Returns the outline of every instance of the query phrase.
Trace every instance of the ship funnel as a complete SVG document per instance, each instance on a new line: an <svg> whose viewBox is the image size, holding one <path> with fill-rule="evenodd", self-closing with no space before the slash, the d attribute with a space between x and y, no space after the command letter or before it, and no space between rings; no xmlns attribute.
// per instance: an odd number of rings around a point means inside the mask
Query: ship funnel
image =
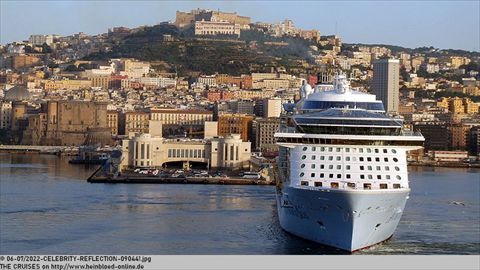
<svg viewBox="0 0 480 270"><path fill-rule="evenodd" d="M333 84L334 86L334 91L338 92L343 94L344 93L350 92L351 88L350 89L350 84L345 75L343 74L337 73L335 76Z"/></svg>

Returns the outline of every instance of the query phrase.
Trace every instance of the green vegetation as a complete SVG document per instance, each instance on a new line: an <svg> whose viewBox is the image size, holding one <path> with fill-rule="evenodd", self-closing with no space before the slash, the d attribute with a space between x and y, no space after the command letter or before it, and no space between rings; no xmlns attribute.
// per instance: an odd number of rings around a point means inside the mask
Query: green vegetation
<svg viewBox="0 0 480 270"><path fill-rule="evenodd" d="M85 60L108 60L109 58L130 57L145 61L160 61L168 63L171 67L175 67L180 76L187 76L193 72L199 72L210 74L217 72L238 75L266 69L268 67L282 65L288 70L298 67L298 60L309 59L308 48L311 42L300 38L290 37L279 38L267 36L256 30L243 30L239 39L228 36L209 37L204 39L200 38L194 38L192 28L180 32L174 25L164 24L145 28L127 37L107 53L97 53L87 56ZM264 41L277 42L288 42L289 46L264 45ZM168 34L175 38L175 41L164 42L163 34ZM248 46L250 41L257 41L255 50ZM164 70L168 72L175 72L175 70Z"/></svg>

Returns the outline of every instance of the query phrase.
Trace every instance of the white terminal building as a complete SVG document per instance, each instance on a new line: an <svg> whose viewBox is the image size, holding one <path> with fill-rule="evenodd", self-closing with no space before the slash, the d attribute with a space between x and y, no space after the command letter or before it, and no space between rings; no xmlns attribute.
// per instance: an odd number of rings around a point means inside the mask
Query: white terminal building
<svg viewBox="0 0 480 270"><path fill-rule="evenodd" d="M233 134L225 136L216 136L216 132L209 131L209 137L204 139L192 139L184 138L166 139L161 136L162 130L160 121L150 121L150 130L149 134L137 134L129 139L123 141L121 169L141 167L148 168L155 168L168 167L169 163L178 162L182 163L184 169L189 169L193 163L201 163L207 168L221 168L232 170L248 169L250 167L251 149L251 142L243 142L239 134ZM206 121L206 125L211 124Z"/></svg>

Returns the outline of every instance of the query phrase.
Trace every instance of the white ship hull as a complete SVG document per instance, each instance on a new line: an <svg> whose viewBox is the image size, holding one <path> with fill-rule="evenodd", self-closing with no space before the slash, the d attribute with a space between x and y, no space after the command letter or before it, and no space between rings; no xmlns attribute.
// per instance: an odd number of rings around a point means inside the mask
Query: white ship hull
<svg viewBox="0 0 480 270"><path fill-rule="evenodd" d="M401 218L410 190L409 188L398 189L385 191L386 190L344 190L304 188L283 187L282 191L277 192L277 208L281 227L291 233L302 238L351 252L368 247L389 239L393 234Z"/></svg>

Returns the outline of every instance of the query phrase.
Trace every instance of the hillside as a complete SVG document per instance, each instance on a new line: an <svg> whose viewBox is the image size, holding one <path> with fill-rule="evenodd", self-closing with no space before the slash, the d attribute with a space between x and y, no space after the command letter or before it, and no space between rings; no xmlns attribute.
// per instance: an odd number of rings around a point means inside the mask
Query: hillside
<svg viewBox="0 0 480 270"><path fill-rule="evenodd" d="M151 27L147 27L125 38L114 47L110 53L98 53L87 56L86 60L106 60L110 58L131 57L146 61L156 62L160 61L168 63L166 71L171 72L177 71L181 75L187 75L192 72L202 72L208 74L217 72L238 75L248 73L252 71L269 71L271 66L282 65L288 69L297 66L296 60L308 60L308 50L309 42L299 38L277 38L269 37L260 32L254 30L242 31L240 39L233 39L229 37L203 38L194 38L192 28L185 31L179 31L175 26L167 24L159 24ZM289 46L281 46L263 45L264 41L277 42L288 42ZM171 35L175 41L163 41L163 34ZM251 45L253 40L255 44Z"/></svg>

